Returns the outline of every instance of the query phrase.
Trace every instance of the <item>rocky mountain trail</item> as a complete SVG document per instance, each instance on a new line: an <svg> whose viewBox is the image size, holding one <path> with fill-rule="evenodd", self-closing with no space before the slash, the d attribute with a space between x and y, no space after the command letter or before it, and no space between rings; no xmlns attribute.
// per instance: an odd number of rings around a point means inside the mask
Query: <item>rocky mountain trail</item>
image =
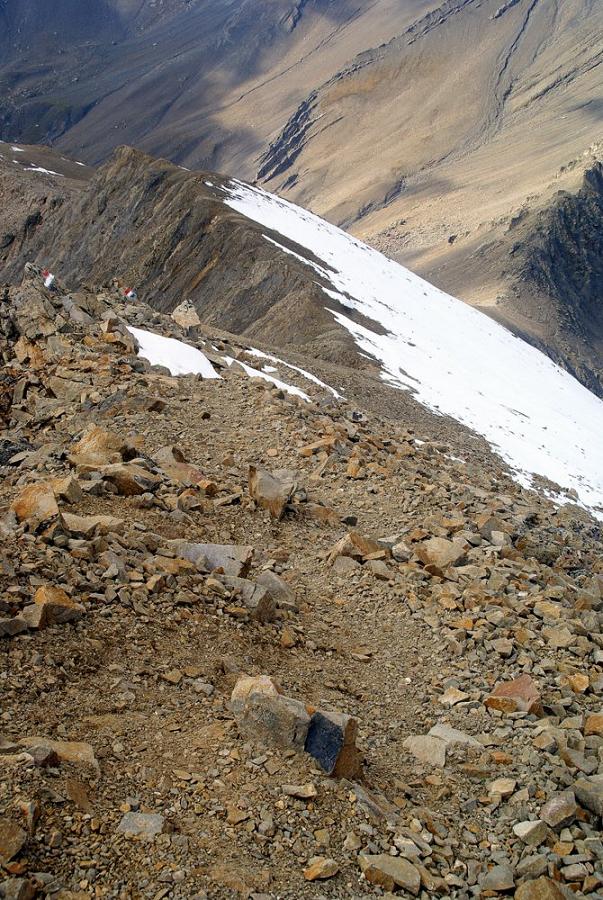
<svg viewBox="0 0 603 900"><path fill-rule="evenodd" d="M397 420L352 402L345 379L327 387L288 365L256 355L245 341L125 298L125 283L66 290L59 275L48 289L40 268L29 265L22 281L0 295L0 636L2 708L0 714L0 895L9 898L315 897L418 896L551 898L600 895L602 887L603 671L603 574L600 525L576 506L560 507L511 480L497 457L465 444L463 431ZM215 374L177 375L144 359L136 328L202 353Z"/></svg>

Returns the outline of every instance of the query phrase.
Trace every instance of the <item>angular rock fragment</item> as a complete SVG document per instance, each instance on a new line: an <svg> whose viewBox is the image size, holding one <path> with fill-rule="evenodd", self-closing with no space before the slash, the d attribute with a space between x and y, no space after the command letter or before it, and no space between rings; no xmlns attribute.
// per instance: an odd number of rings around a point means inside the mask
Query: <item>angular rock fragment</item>
<svg viewBox="0 0 603 900"><path fill-rule="evenodd" d="M326 773L338 777L353 778L357 776L361 769L361 755L355 744L358 728L357 720L345 714L321 710L317 710L312 713L304 748L321 766Z"/></svg>
<svg viewBox="0 0 603 900"><path fill-rule="evenodd" d="M444 767L446 763L446 754L448 747L455 745L473 747L477 749L482 749L480 742L475 738L450 726L443 723L438 723L425 735L411 735L404 740L404 747L422 763L437 767Z"/></svg>
<svg viewBox="0 0 603 900"><path fill-rule="evenodd" d="M210 572L216 569L221 569L225 575L244 578L249 572L254 552L252 546L193 543L180 539L167 541L167 545L181 558L190 561L199 568Z"/></svg>
<svg viewBox="0 0 603 900"><path fill-rule="evenodd" d="M12 878L8 880L0 883L0 897L4 900L32 900L38 893L38 889L36 884L30 880L25 878Z"/></svg>
<svg viewBox="0 0 603 900"><path fill-rule="evenodd" d="M323 857L314 857L309 860L309 866L302 872L306 881L325 880L334 877L339 871L339 865L335 860Z"/></svg>
<svg viewBox="0 0 603 900"><path fill-rule="evenodd" d="M124 520L110 515L81 516L70 513L64 513L62 517L64 526L70 534L87 539L89 539L96 535L101 535L113 532L119 534L124 532Z"/></svg>
<svg viewBox="0 0 603 900"><path fill-rule="evenodd" d="M540 695L537 685L529 675L524 674L508 682L500 682L484 702L487 707L507 713L520 711L542 716L542 707Z"/></svg>
<svg viewBox="0 0 603 900"><path fill-rule="evenodd" d="M135 454L128 442L115 433L106 430L98 426L92 426L73 447L69 459L74 466L95 469L107 465L120 462L128 456L132 459Z"/></svg>
<svg viewBox="0 0 603 900"><path fill-rule="evenodd" d="M156 491L162 482L162 478L142 466L131 463L122 463L105 466L100 469L103 479L113 484L119 495L126 496L135 496Z"/></svg>
<svg viewBox="0 0 603 900"><path fill-rule="evenodd" d="M446 763L446 752L447 746L445 742L439 738L428 735L411 735L405 739L403 745L417 760L426 765L443 768Z"/></svg>
<svg viewBox="0 0 603 900"><path fill-rule="evenodd" d="M515 891L515 900L566 900L567 895L562 890L558 883L545 876L522 883Z"/></svg>
<svg viewBox="0 0 603 900"><path fill-rule="evenodd" d="M326 560L331 566L338 557L350 557L361 561L375 554L381 554L386 555L384 548L376 541L365 537L354 531L351 531L337 542L332 548Z"/></svg>
<svg viewBox="0 0 603 900"><path fill-rule="evenodd" d="M493 891L497 893L510 891L515 886L515 881L513 871L508 864L500 864L492 867L485 875L481 881L481 887L483 892Z"/></svg>
<svg viewBox="0 0 603 900"><path fill-rule="evenodd" d="M419 894L421 883L421 878L418 869L409 861L401 857L393 857L384 853L375 855L359 854L358 862L366 880L371 883L379 886L390 892L399 887L415 896Z"/></svg>
<svg viewBox="0 0 603 900"><path fill-rule="evenodd" d="M29 485L22 490L11 507L16 516L18 522L26 523L30 530L35 531L58 520L60 515L59 509L52 486L49 482L40 482Z"/></svg>
<svg viewBox="0 0 603 900"><path fill-rule="evenodd" d="M84 742L62 741L55 740L39 736L32 736L20 739L19 744L28 750L39 747L49 749L55 753L60 761L91 768L98 769L98 764L91 745Z"/></svg>
<svg viewBox="0 0 603 900"><path fill-rule="evenodd" d="M317 790L315 784L309 783L304 785L284 784L282 786L282 792L287 796L288 796L300 799L314 799L317 795Z"/></svg>
<svg viewBox="0 0 603 900"><path fill-rule="evenodd" d="M574 792L571 790L567 790L553 796L544 804L540 811L540 817L546 824L552 828L559 828L569 824L574 820L577 812L577 806Z"/></svg>
<svg viewBox="0 0 603 900"><path fill-rule="evenodd" d="M216 576L220 582L233 591L236 598L241 600L252 618L263 623L275 621L276 615L276 603L265 587L254 583L245 579L226 575Z"/></svg>
<svg viewBox="0 0 603 900"><path fill-rule="evenodd" d="M310 721L310 716L304 704L299 701L284 696L273 679L267 676L240 676L231 695L231 707L241 731L249 737L257 739L265 743L286 749L291 748L301 752L304 748Z"/></svg>
<svg viewBox="0 0 603 900"><path fill-rule="evenodd" d="M457 565L465 556L465 552L464 545L456 541L450 541L444 538L434 537L418 545L415 550L416 555L421 562L429 569L430 567L440 572L451 566Z"/></svg>
<svg viewBox="0 0 603 900"><path fill-rule="evenodd" d="M297 610L297 605L295 592L285 580L275 573L269 570L265 570L259 574L255 582L265 588L269 595L275 602L278 608L282 609Z"/></svg>
<svg viewBox="0 0 603 900"><path fill-rule="evenodd" d="M118 826L117 831L127 836L142 839L151 839L164 832L165 822L163 815L156 814L133 812L128 812L123 817Z"/></svg>
<svg viewBox="0 0 603 900"><path fill-rule="evenodd" d="M603 775L599 774L584 778L582 778L575 782L573 788L576 798L582 806L594 813L599 817L603 817Z"/></svg>
<svg viewBox="0 0 603 900"><path fill-rule="evenodd" d="M0 865L6 866L21 850L24 846L27 840L27 835L26 831L9 819L2 817L0 819Z"/></svg>
<svg viewBox="0 0 603 900"><path fill-rule="evenodd" d="M272 473L250 465L249 470L248 484L249 494L259 507L268 510L272 518L279 520L283 517L286 507L295 491L296 483L291 473L285 470Z"/></svg>
<svg viewBox="0 0 603 900"><path fill-rule="evenodd" d="M28 623L22 615L21 616L7 617L0 618L0 637L12 637L28 630Z"/></svg>
<svg viewBox="0 0 603 900"><path fill-rule="evenodd" d="M182 484L191 485L198 484L203 478L203 473L195 466L187 462L185 457L181 450L176 446L164 446L154 453L154 458L162 470L173 480Z"/></svg>
<svg viewBox="0 0 603 900"><path fill-rule="evenodd" d="M525 821L517 823L512 829L515 834L525 845L535 847L540 845L546 838L548 833L548 829L546 823L540 819L535 821Z"/></svg>
<svg viewBox="0 0 603 900"><path fill-rule="evenodd" d="M65 478L53 479L51 483L55 496L61 500L70 504L74 504L82 501L84 496L83 492L76 478L72 476L66 476Z"/></svg>
<svg viewBox="0 0 603 900"><path fill-rule="evenodd" d="M40 609L40 619L38 623L38 627L63 624L79 620L85 613L85 608L68 596L64 590L52 585L46 585L38 588L34 596L34 604Z"/></svg>

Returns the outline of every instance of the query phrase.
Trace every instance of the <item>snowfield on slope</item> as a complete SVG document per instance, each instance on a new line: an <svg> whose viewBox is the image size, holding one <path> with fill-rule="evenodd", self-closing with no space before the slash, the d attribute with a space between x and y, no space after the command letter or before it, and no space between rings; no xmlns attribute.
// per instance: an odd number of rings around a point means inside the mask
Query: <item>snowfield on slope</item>
<svg viewBox="0 0 603 900"><path fill-rule="evenodd" d="M379 324L387 333L380 334L331 309L334 318L353 335L359 350L380 361L382 378L395 387L410 390L418 401L436 413L448 415L485 437L524 485L531 485L535 474L551 480L570 495L555 496L559 501L576 499L603 520L603 402L545 356L485 315L440 290L333 225L293 204L233 179L225 190L225 204L298 245L299 254L275 241L273 235L264 237L313 268L320 275L326 295ZM320 265L302 255L304 247L324 264Z"/></svg>
<svg viewBox="0 0 603 900"><path fill-rule="evenodd" d="M145 359L153 365L161 366L168 369L172 376L182 376L191 374L200 375L205 379L221 379L219 375L206 355L200 350L182 341L164 336L147 330L129 326L128 330L138 342L138 355ZM236 364L242 368L249 377L262 379L288 393L299 397L308 403L311 399L304 391L277 378L270 374L251 367L242 361L226 355L221 358L229 366ZM325 387L333 393L335 389L329 388L309 373L302 373L310 380ZM250 355L266 356L259 351L252 350ZM297 372L303 371L291 366Z"/></svg>
<svg viewBox="0 0 603 900"><path fill-rule="evenodd" d="M207 379L219 379L220 377L207 357L197 349L173 338L169 338L149 331L133 327L128 327L128 331L135 337L139 346L139 355L147 360L153 365L158 365L167 368L173 376L191 374L198 374Z"/></svg>

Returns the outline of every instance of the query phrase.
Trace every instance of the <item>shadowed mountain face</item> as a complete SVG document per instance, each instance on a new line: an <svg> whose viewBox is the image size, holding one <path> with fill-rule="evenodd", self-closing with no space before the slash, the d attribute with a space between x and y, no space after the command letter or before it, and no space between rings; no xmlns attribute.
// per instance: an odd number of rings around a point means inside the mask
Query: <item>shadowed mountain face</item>
<svg viewBox="0 0 603 900"><path fill-rule="evenodd" d="M143 0L101 0L90 13L72 0L58 0L50 6L41 0L1 0L2 23L0 78L3 99L0 111L0 139L59 142L62 148L95 163L107 157L117 144L129 143L188 165L253 174L255 159L265 151L272 136L284 123L308 90L331 76L359 52L388 38L436 3L421 0L380 0L368 8L358 0L168 0L159 4Z"/></svg>
<svg viewBox="0 0 603 900"><path fill-rule="evenodd" d="M190 173L163 160L155 160L130 148L120 148L86 185L66 190L67 184L55 185L51 203L44 202L13 239L0 258L0 280L19 282L25 261L35 260L59 274L62 281L75 290L84 282L106 283L116 278L135 286L153 307L169 313L185 299L191 300L203 322L230 332L266 341L280 347L304 348L305 353L358 367L359 359L349 335L337 325L325 308L324 293L313 269L265 239L266 229L223 204L220 176ZM17 173L16 193L24 190L21 173ZM4 215L0 212L0 232Z"/></svg>

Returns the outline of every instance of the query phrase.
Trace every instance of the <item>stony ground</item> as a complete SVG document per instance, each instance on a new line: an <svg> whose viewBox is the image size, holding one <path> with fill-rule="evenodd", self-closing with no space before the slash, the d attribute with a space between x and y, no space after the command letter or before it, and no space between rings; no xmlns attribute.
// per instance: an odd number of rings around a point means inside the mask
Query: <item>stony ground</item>
<svg viewBox="0 0 603 900"><path fill-rule="evenodd" d="M496 459L455 431L444 441L432 429L359 410L280 365L277 376L310 394L310 404L220 361L222 352L258 367L241 345L185 328L141 305L123 304L116 286L70 295L44 289L38 272L30 268L21 287L7 290L0 301L0 474L0 698L0 896L7 898L261 898L413 896L552 898L603 895L601 819L603 812L603 563L600 526L577 508L560 509L510 480ZM262 719L260 704L235 715L230 696L242 676L271 675L285 696L356 718L362 774L330 778L314 757L289 746L279 718ZM221 380L169 376L139 358L125 321L198 343L220 367ZM223 558L209 565L207 544L220 544ZM191 544L206 547L203 560L186 559ZM260 473L260 487L249 482L250 465Z"/></svg>

